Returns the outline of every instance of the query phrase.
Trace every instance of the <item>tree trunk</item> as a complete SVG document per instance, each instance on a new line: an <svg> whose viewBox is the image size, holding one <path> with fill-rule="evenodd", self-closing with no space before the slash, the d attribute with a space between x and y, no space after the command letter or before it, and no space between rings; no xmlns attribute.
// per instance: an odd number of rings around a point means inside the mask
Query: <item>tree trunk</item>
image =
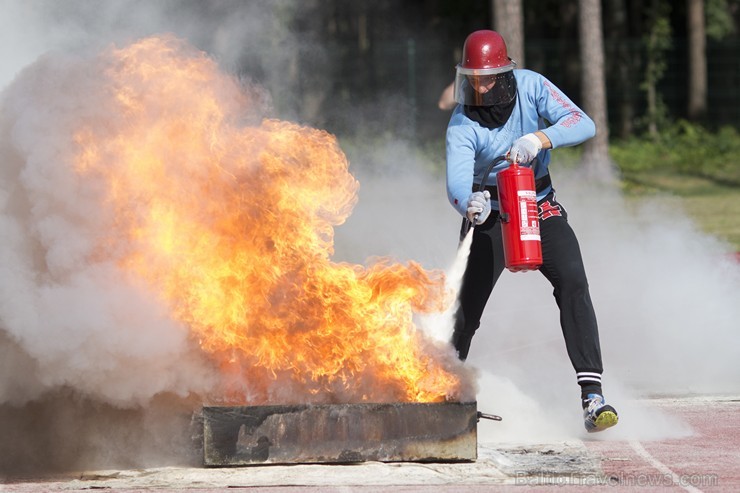
<svg viewBox="0 0 740 493"><path fill-rule="evenodd" d="M645 68L645 76L642 86L646 93L646 112L645 117L648 133L653 139L659 139L659 129L667 122L667 109L659 91L659 83L665 74L667 67L667 53L672 45L672 31L670 21L670 4L665 0L651 0L648 10L649 26L643 39L645 46L646 59Z"/></svg>
<svg viewBox="0 0 740 493"><path fill-rule="evenodd" d="M612 39L611 43L607 42L607 46L611 46L612 56L608 57L609 61L607 73L611 70L614 75L610 81L620 90L616 92L615 105L617 109L616 115L612 115L613 121L615 116L617 121L615 132L620 138L628 138L633 132L633 123L635 116L635 111L634 107L637 91L635 72L635 58L639 56L638 52L630 47L629 42L630 36L628 14L625 0L611 0L604 5L608 10L605 18L611 27L611 31L606 39Z"/></svg>
<svg viewBox="0 0 740 493"><path fill-rule="evenodd" d="M581 80L583 107L586 112L594 121L596 125L596 136L584 144L583 162L590 177L605 180L611 178L612 167L609 158L608 152L609 132L607 114L605 74L604 69L604 53L602 27L601 6L600 0L579 0L579 18L581 62Z"/></svg>
<svg viewBox="0 0 740 493"><path fill-rule="evenodd" d="M689 80L688 117L692 120L699 120L705 115L707 108L707 73L705 20L703 0L688 0L688 20L689 46Z"/></svg>
<svg viewBox="0 0 740 493"><path fill-rule="evenodd" d="M505 40L507 47L508 54L517 64L517 68L525 68L524 30L522 0L493 0L492 4L494 24L494 30L500 33Z"/></svg>

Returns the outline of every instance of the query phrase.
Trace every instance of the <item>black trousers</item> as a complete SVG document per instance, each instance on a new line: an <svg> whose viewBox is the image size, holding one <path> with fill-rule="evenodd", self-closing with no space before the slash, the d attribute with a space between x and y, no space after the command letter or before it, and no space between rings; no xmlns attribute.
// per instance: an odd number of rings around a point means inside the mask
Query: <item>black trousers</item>
<svg viewBox="0 0 740 493"><path fill-rule="evenodd" d="M552 283L554 296L560 311L560 323L571 363L578 374L584 372L601 374L603 370L596 317L590 296L587 279L577 238L567 220L567 211L555 200L555 196L553 191L538 203L543 257L543 264L539 270ZM475 227L471 249L459 296L459 302L452 341L462 361L467 358L473 336L479 326L485 306L494 287L505 267L500 217L497 211L493 211L486 222Z"/></svg>

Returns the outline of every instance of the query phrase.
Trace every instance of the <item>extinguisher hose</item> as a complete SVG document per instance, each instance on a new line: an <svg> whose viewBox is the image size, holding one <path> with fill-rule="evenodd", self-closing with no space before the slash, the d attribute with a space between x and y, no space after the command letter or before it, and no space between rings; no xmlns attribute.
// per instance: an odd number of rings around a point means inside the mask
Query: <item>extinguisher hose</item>
<svg viewBox="0 0 740 493"><path fill-rule="evenodd" d="M485 171L480 184L479 191L484 191L490 174L495 166L506 159L506 155L502 155L493 159ZM468 220L468 226L466 230L468 231L475 226L475 224L477 221L479 214L475 214L474 219L472 222Z"/></svg>

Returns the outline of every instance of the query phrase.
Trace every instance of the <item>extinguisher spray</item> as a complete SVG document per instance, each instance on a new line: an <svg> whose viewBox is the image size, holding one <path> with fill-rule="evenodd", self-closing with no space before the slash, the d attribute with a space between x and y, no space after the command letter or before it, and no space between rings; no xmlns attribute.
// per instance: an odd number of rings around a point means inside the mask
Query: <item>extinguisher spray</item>
<svg viewBox="0 0 740 493"><path fill-rule="evenodd" d="M509 167L497 173L497 181L498 197L501 221L503 246L506 268L514 272L536 270L542 263L542 253L536 192L533 168L512 163Z"/></svg>

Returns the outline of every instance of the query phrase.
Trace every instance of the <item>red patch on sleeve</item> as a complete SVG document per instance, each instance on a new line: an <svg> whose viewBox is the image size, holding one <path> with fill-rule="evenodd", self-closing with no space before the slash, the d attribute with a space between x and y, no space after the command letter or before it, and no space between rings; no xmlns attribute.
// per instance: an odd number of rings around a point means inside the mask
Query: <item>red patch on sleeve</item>
<svg viewBox="0 0 740 493"><path fill-rule="evenodd" d="M457 205L458 204L458 200L456 199L454 199L454 204Z"/></svg>

